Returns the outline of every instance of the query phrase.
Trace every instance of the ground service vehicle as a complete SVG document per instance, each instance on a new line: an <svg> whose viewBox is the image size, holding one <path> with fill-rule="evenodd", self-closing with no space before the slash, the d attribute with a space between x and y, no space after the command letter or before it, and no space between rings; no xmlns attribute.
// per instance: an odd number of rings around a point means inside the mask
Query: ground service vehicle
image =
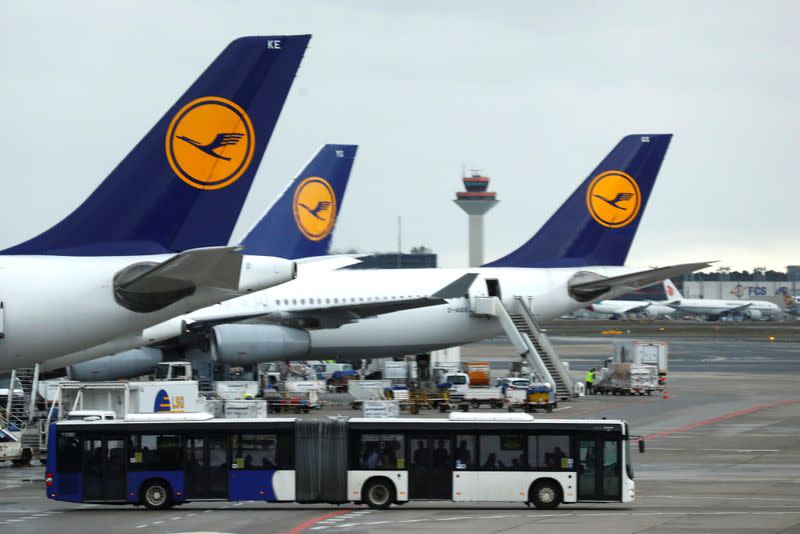
<svg viewBox="0 0 800 534"><path fill-rule="evenodd" d="M361 418L296 419L292 418L180 420L178 415L153 415L121 421L62 421L49 426L51 443L57 444L55 453L47 456L46 493L49 499L73 502L142 504L154 510L201 499L289 502L364 503L376 509L411 500L488 501L517 501L545 509L582 501L631 502L635 496L627 422L619 420L535 420L528 413L490 414L452 413L448 419Z"/></svg>

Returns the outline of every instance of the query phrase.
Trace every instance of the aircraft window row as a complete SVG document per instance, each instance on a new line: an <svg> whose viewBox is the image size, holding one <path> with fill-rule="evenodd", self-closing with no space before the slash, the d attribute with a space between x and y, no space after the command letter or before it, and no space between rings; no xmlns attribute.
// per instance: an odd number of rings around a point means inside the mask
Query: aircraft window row
<svg viewBox="0 0 800 534"><path fill-rule="evenodd" d="M398 297L396 296L372 297L350 297L349 302L353 303L360 302L377 302L381 301L402 299L422 298L422 295L412 295L402 296ZM323 305L323 298L294 299L278 299L274 302L277 306L286 305L306 305L306 299L309 305ZM340 299L338 298L324 298L324 304L340 304ZM346 303L348 302L348 298L341 298L341 303Z"/></svg>
<svg viewBox="0 0 800 534"><path fill-rule="evenodd" d="M274 304L277 306L299 305L306 305L306 299L309 305L323 305L323 298L294 299L277 299ZM367 297L349 297L349 303L364 302L378 302L382 300L394 300L408 298L415 298L412 296L402 296L398 297L394 296L374 297L369 296ZM324 304L336 304L348 302L348 298L324 298ZM417 295L416 298L421 298L421 295Z"/></svg>

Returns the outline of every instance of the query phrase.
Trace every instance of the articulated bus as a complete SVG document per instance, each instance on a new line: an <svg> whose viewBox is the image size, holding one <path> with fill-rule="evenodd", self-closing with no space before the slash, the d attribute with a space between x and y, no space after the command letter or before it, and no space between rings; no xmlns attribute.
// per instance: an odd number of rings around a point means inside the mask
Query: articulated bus
<svg viewBox="0 0 800 534"><path fill-rule="evenodd" d="M538 420L527 414L488 414L452 413L448 419L386 418L339 418L317 419L277 418L256 419L156 420L87 421L63 421L50 425L51 452L47 460L46 490L48 498L62 501L142 505L151 509L164 509L174 505L201 500L259 500L268 502L337 503L353 502L380 509L417 499L465 502L516 501L542 509L552 509L565 502L631 502L635 496L627 422L618 420Z"/></svg>

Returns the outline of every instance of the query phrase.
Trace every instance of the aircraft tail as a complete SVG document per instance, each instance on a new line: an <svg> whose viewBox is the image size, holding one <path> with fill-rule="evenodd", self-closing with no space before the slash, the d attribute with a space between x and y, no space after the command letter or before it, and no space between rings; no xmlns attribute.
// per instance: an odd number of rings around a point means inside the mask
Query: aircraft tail
<svg viewBox="0 0 800 534"><path fill-rule="evenodd" d="M33 239L6 250L3 254L37 254L91 256L160 254L210 246L227 245L310 38L306 35L294 36L246 37L233 40L88 198L72 213L53 227Z"/></svg>
<svg viewBox="0 0 800 534"><path fill-rule="evenodd" d="M683 300L684 297L672 281L672 280L668 278L663 281L663 284L666 296L666 300L670 302L678 300Z"/></svg>
<svg viewBox="0 0 800 534"><path fill-rule="evenodd" d="M671 139L671 134L655 135L625 136L578 188L534 236L518 249L504 257L484 265L488 267L572 267L590 265L623 265L625 261Z"/></svg>
<svg viewBox="0 0 800 534"><path fill-rule="evenodd" d="M247 234L241 243L246 254L274 256L290 259L295 259L327 255L337 218L342 208L344 196L358 145L341 145L327 144L322 147L295 179L291 181L281 195Z"/></svg>

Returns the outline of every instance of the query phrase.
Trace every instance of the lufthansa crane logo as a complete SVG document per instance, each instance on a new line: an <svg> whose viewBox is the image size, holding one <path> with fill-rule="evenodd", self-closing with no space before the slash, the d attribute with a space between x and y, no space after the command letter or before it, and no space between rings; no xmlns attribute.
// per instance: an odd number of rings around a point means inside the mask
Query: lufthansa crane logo
<svg viewBox="0 0 800 534"><path fill-rule="evenodd" d="M641 194L637 183L629 174L614 170L601 173L592 180L587 190L586 200L588 211L597 223L609 228L620 228L626 226L636 219L641 205Z"/></svg>
<svg viewBox="0 0 800 534"><path fill-rule="evenodd" d="M245 110L232 101L219 97L203 97L194 100L183 107L171 121L166 138L166 155L171 168L181 180L194 187L206 190L221 189L235 182L249 167L255 149L255 139L252 124Z"/></svg>
<svg viewBox="0 0 800 534"><path fill-rule="evenodd" d="M298 227L305 237L313 241L320 241L329 235L333 229L335 223L337 206L333 188L323 177L310 177L303 180L297 187L294 194L292 207L295 220Z"/></svg>

